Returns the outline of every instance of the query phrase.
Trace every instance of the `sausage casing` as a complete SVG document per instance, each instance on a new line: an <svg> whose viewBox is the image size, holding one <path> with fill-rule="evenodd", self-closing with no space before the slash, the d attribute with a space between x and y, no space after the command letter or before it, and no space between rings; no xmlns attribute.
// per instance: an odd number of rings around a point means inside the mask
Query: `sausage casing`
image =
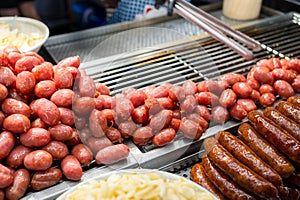
<svg viewBox="0 0 300 200"><path fill-rule="evenodd" d="M298 124L291 120L287 117L272 107L268 107L264 109L264 115L273 121L288 132L290 134L299 141L300 141L300 124Z"/></svg>
<svg viewBox="0 0 300 200"><path fill-rule="evenodd" d="M202 164L204 168L204 170L206 174L210 180L222 193L225 196L229 199L234 199L238 200L239 199L245 199L252 200L256 199L252 195L245 191L235 182L228 176L220 170L217 166L213 164L207 155L202 156Z"/></svg>
<svg viewBox="0 0 300 200"><path fill-rule="evenodd" d="M200 185L206 189L211 192L221 200L225 200L226 198L215 186L209 179L205 173L204 169L202 165L203 164L198 163L194 165L193 166L191 169L191 173L190 171L191 176L191 180Z"/></svg>
<svg viewBox="0 0 300 200"><path fill-rule="evenodd" d="M277 103L275 107L278 111L287 116L287 117L300 124L300 109L296 109L298 108L292 104L288 102L282 101L281 101Z"/></svg>
<svg viewBox="0 0 300 200"><path fill-rule="evenodd" d="M249 167L251 169L258 174L275 185L275 186L279 186L283 185L283 183L282 179L278 173L266 163L257 155L246 145L239 139L233 135L229 132L224 131L220 131L217 135L218 142L238 160L242 163Z"/></svg>
<svg viewBox="0 0 300 200"><path fill-rule="evenodd" d="M287 158L272 145L258 134L256 130L249 124L248 123L244 123L239 126L238 130L238 134L239 138L255 152L260 158L266 162L273 168L283 177L285 178L290 176L295 170L294 166L291 163Z"/></svg>
<svg viewBox="0 0 300 200"><path fill-rule="evenodd" d="M235 158L222 146L217 142L208 154L208 156L215 165L220 168L223 172L229 176L238 184L245 189L252 192L258 196L264 198L278 198L278 191L274 185L263 178L254 172L249 168L240 162Z"/></svg>
<svg viewBox="0 0 300 200"><path fill-rule="evenodd" d="M292 160L296 162L300 163L300 142L298 141L288 133L280 127L276 125L276 123L271 120L267 118L260 112L256 110L248 113L248 118L251 123L255 126L256 130L260 133L271 143L279 149L284 153Z"/></svg>

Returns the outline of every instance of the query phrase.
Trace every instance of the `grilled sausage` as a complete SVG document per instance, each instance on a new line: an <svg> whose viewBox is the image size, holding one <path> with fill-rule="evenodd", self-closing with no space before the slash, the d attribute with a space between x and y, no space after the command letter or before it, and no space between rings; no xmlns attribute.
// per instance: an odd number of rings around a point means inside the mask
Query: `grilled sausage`
<svg viewBox="0 0 300 200"><path fill-rule="evenodd" d="M280 103L279 101L275 107L278 111L285 115L289 118L293 120L298 123L300 123L300 109L296 109L298 108L292 104L288 102L282 101L280 101Z"/></svg>
<svg viewBox="0 0 300 200"><path fill-rule="evenodd" d="M249 168L240 162L235 158L222 146L217 142L208 154L208 156L215 165L220 168L223 172L229 176L238 184L245 189L252 192L258 196L262 198L271 198L278 199L278 191L274 185L263 178L254 172Z"/></svg>
<svg viewBox="0 0 300 200"><path fill-rule="evenodd" d="M254 200L256 198L250 194L242 189L241 187L228 176L220 170L217 166L213 164L207 155L202 156L202 164L204 168L204 170L209 179L215 186L217 188L221 191L223 195L227 197L229 199L233 199L237 200L242 199Z"/></svg>
<svg viewBox="0 0 300 200"><path fill-rule="evenodd" d="M198 163L194 165L193 165L191 169L190 176L191 174L191 180L200 185L212 193L221 200L225 200L226 198L213 184L209 179L207 175L206 175L202 164Z"/></svg>
<svg viewBox="0 0 300 200"><path fill-rule="evenodd" d="M284 130L280 127L274 122L267 118L260 112L256 110L248 113L248 117L249 121L253 124L258 131L260 133L271 143L279 149L284 153L292 160L298 163L300 163L300 142L298 141Z"/></svg>
<svg viewBox="0 0 300 200"><path fill-rule="evenodd" d="M300 124L295 123L295 122L284 115L277 110L272 107L268 107L264 109L264 115L273 121L288 132L290 134L299 141L300 141Z"/></svg>
<svg viewBox="0 0 300 200"><path fill-rule="evenodd" d="M300 96L292 96L288 98L287 101L288 102L300 108Z"/></svg>
<svg viewBox="0 0 300 200"><path fill-rule="evenodd" d="M229 132L224 131L220 131L217 135L218 142L238 160L242 163L244 164L258 174L275 185L275 186L279 186L283 185L283 182L279 174L272 168L267 164L258 156L246 145L239 139L233 135Z"/></svg>
<svg viewBox="0 0 300 200"><path fill-rule="evenodd" d="M239 126L238 130L238 134L239 138L255 152L260 158L266 162L273 168L283 177L285 178L290 176L295 170L294 166L292 165L288 159L273 146L267 141L259 135L256 131L251 125L247 123L244 123Z"/></svg>

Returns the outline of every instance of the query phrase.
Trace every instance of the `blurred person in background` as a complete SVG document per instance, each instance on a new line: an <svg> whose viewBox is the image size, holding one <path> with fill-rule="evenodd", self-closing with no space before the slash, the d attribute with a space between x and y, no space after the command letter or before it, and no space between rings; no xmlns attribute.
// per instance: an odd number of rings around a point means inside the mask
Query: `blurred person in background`
<svg viewBox="0 0 300 200"><path fill-rule="evenodd" d="M20 16L33 18L39 20L40 20L40 18L35 7L35 3L34 0L0 0L0 16Z"/></svg>

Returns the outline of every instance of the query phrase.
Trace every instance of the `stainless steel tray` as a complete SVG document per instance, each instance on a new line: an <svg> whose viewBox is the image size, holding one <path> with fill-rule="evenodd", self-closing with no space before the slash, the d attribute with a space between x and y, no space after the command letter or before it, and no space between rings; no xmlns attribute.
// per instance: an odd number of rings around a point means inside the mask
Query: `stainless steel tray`
<svg viewBox="0 0 300 200"><path fill-rule="evenodd" d="M181 84L188 79L195 81L197 83L206 79L214 79L222 74L230 72L236 72L246 74L249 70L258 60L273 57L296 57L300 56L300 15L296 13L289 13L282 15L274 16L256 23L241 28L242 31L256 39L262 44L262 50L255 53L255 59L248 61L245 60L227 47L206 35L201 35L186 39L180 40L158 45L151 49L145 49L129 53L124 56L115 55L84 63L81 67L95 80L108 85L113 95L129 87L133 87L141 89L150 85L158 85L168 82L175 84ZM83 181L96 174L118 169L133 168L157 168L175 173L178 173L188 178L189 168L178 168L179 165L189 166L193 162L197 162L201 155L203 139L207 137L212 136L220 130L227 130L236 128L242 122L231 120L223 125L213 125L212 123L200 140L196 141L192 141L185 138L179 133L177 137L173 143L161 148L155 148L150 145L142 147L137 147L130 139L124 142L132 149L129 158L115 165L109 166L92 166L85 170ZM55 199L58 195L80 182L63 181L55 186L39 192L30 192L22 199Z"/></svg>

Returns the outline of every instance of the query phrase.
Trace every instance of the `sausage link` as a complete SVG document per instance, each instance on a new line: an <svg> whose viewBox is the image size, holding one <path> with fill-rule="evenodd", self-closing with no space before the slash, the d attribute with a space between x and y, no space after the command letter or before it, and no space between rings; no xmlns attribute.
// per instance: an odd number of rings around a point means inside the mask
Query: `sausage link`
<svg viewBox="0 0 300 200"><path fill-rule="evenodd" d="M12 184L7 188L6 189L5 194L6 192L6 198L9 200L15 200L19 199L24 196L29 186L30 182L30 174L28 170L24 169L18 169L14 174L14 179Z"/></svg>
<svg viewBox="0 0 300 200"><path fill-rule="evenodd" d="M215 165L220 168L223 172L229 176L239 185L247 190L252 192L258 196L262 198L273 198L278 199L278 191L274 185L266 180L262 177L258 175L249 168L240 162L235 158L222 146L217 142L208 154L208 156Z"/></svg>
<svg viewBox="0 0 300 200"><path fill-rule="evenodd" d="M257 155L246 145L239 139L233 135L229 132L224 131L220 131L217 135L218 142L230 153L239 161L251 169L259 175L263 177L267 180L274 184L276 186L282 186L283 184L282 178L280 176L276 171L267 164Z"/></svg>
<svg viewBox="0 0 300 200"><path fill-rule="evenodd" d="M283 177L285 178L290 176L295 170L294 166L290 163L290 161L273 146L267 141L259 135L256 131L251 125L247 123L244 123L239 126L238 130L238 134L239 138L255 152L260 158L266 162L273 168Z"/></svg>
<svg viewBox="0 0 300 200"><path fill-rule="evenodd" d="M198 163L194 165L193 165L191 169L190 176L191 174L191 180L200 185L215 195L218 199L222 200L226 200L226 198L213 184L209 179L205 173L204 169L202 164Z"/></svg>
<svg viewBox="0 0 300 200"><path fill-rule="evenodd" d="M11 170L5 166L1 164L0 165L0 188L4 188L10 185L13 181L13 175L12 170Z"/></svg>
<svg viewBox="0 0 300 200"><path fill-rule="evenodd" d="M60 169L56 168L49 168L48 170L35 172L32 177L31 182L31 187L35 190L41 190L45 188L47 188L56 184L62 179L62 173Z"/></svg>
<svg viewBox="0 0 300 200"><path fill-rule="evenodd" d="M284 153L292 160L296 162L300 163L300 142L290 135L284 130L280 127L276 125L276 123L267 118L260 112L256 110L248 113L248 118L251 123L255 126L256 130L260 133L271 143L279 149Z"/></svg>
<svg viewBox="0 0 300 200"><path fill-rule="evenodd" d="M292 96L288 98L287 101L288 102L300 108L300 96Z"/></svg>
<svg viewBox="0 0 300 200"><path fill-rule="evenodd" d="M283 114L294 121L300 124L300 109L296 109L298 108L292 104L288 102L282 101L280 101L280 103L279 101L275 107L275 109L276 109Z"/></svg>
<svg viewBox="0 0 300 200"><path fill-rule="evenodd" d="M111 146L110 146L103 149L99 151L95 157L96 163L99 164L112 164L124 159L127 157L128 157L130 151L129 147L124 144L119 144Z"/></svg>
<svg viewBox="0 0 300 200"><path fill-rule="evenodd" d="M6 131L2 131L4 132L0 133L0 150L1 148L0 155L0 159L2 159L8 156L12 149L13 149L16 142L16 140L14 136L11 132Z"/></svg>
<svg viewBox="0 0 300 200"><path fill-rule="evenodd" d="M290 134L299 141L300 141L300 124L298 124L291 120L287 117L272 107L268 107L264 109L264 115L273 121L288 132Z"/></svg>
<svg viewBox="0 0 300 200"><path fill-rule="evenodd" d="M67 155L61 162L61 168L63 172L63 173L67 179L75 181L79 181L83 175L83 171L80 163L76 157L72 155Z"/></svg>
<svg viewBox="0 0 300 200"><path fill-rule="evenodd" d="M241 187L228 176L220 170L217 166L213 164L207 155L202 156L202 164L204 168L204 170L206 174L209 179L215 186L217 188L221 191L221 193L229 199L242 200L242 199L253 200L256 198L250 194L242 189Z"/></svg>

